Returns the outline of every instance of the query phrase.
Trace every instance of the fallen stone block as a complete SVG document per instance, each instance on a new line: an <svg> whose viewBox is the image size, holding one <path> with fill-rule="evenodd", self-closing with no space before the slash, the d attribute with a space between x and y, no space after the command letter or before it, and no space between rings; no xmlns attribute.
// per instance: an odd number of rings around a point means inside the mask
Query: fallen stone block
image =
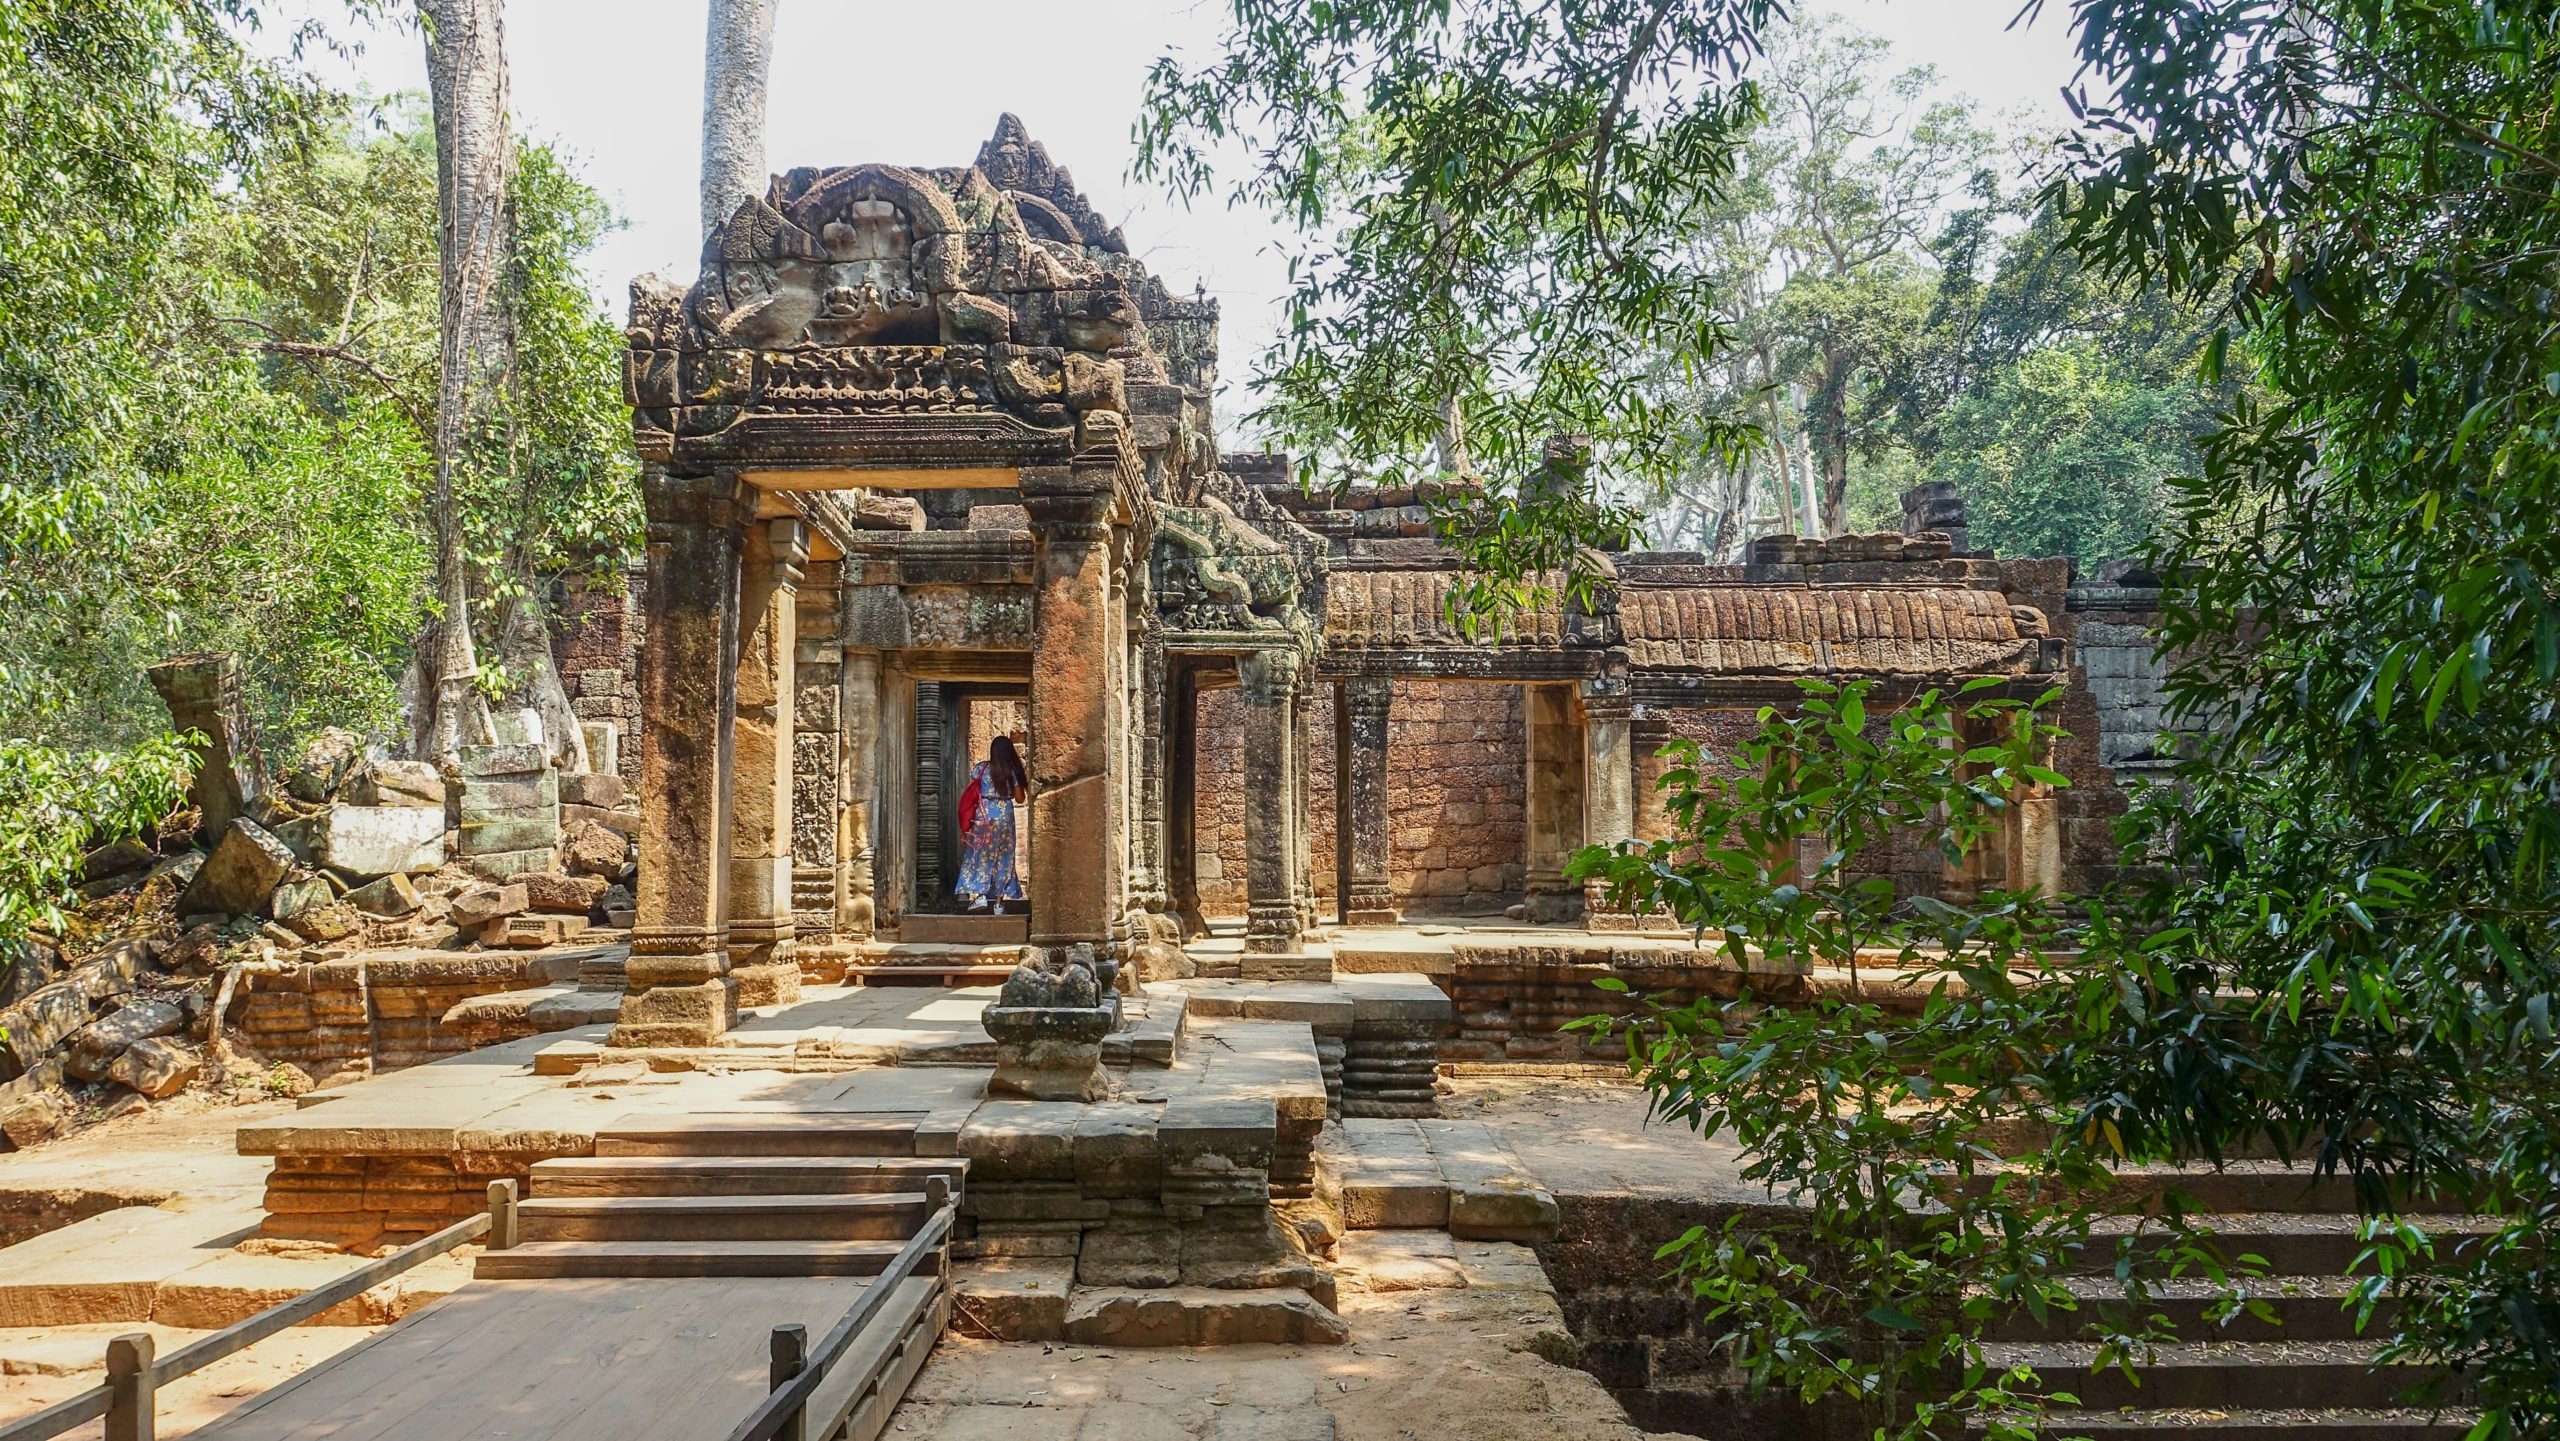
<svg viewBox="0 0 2560 1441"><path fill-rule="evenodd" d="M560 785L560 798L563 803L610 811L622 805L625 792L624 784L618 775L604 772L592 772L562 778Z"/></svg>
<svg viewBox="0 0 2560 1441"><path fill-rule="evenodd" d="M315 861L355 881L393 874L421 874L434 871L445 862L443 810L412 806L364 806L336 804L318 818Z"/></svg>
<svg viewBox="0 0 2560 1441"><path fill-rule="evenodd" d="M83 1080L96 1080L106 1075L111 1065L126 1049L139 1041L177 1033L186 1023L182 1010L175 1004L153 999L137 999L74 1032L65 1046L65 1066L70 1075Z"/></svg>
<svg viewBox="0 0 2560 1441"><path fill-rule="evenodd" d="M550 870L555 858L554 852L549 846L518 851L466 855L462 862L472 874L492 882L504 882L528 873Z"/></svg>
<svg viewBox="0 0 2560 1441"><path fill-rule="evenodd" d="M30 1070L90 1020L91 1002L77 983L69 978L41 988L17 1004L0 1013L0 1068L10 1079Z"/></svg>
<svg viewBox="0 0 2560 1441"><path fill-rule="evenodd" d="M1143 1347L1257 1344L1342 1344L1349 1339L1347 1323L1303 1292L1294 1289L1240 1290L1180 1287L1145 1291L1117 1288L1079 1288L1070 1298L1063 1329L1065 1340L1078 1345Z"/></svg>
<svg viewBox="0 0 2560 1441"><path fill-rule="evenodd" d="M275 889L270 902L270 913L278 922L286 922L308 910L334 902L337 892L327 881L315 875L296 878L288 878Z"/></svg>
<svg viewBox="0 0 2560 1441"><path fill-rule="evenodd" d="M446 802L446 782L433 765L421 761L375 760L359 768L345 787L345 798L358 806L378 807L393 806L430 807L441 812Z"/></svg>
<svg viewBox="0 0 2560 1441"><path fill-rule="evenodd" d="M453 898L449 917L455 925L466 928L478 926L523 912L530 907L529 891L523 883L503 885L479 885Z"/></svg>
<svg viewBox="0 0 2560 1441"><path fill-rule="evenodd" d="M585 931L589 924L586 917L556 914L528 914L511 915L490 923L481 932L482 944L489 947L536 948L561 944Z"/></svg>
<svg viewBox="0 0 2560 1441"><path fill-rule="evenodd" d="M414 886L404 874L394 873L348 892L345 902L368 915L389 919L406 917L420 909L421 900Z"/></svg>
<svg viewBox="0 0 2560 1441"><path fill-rule="evenodd" d="M362 927L362 915L354 906L342 901L333 901L301 911L283 923L285 927L303 940L313 944L325 944L343 939L357 932Z"/></svg>
<svg viewBox="0 0 2560 1441"><path fill-rule="evenodd" d="M0 1136L13 1150L30 1147L58 1134L69 1116L68 1098L54 1089L24 1095L0 1105Z"/></svg>
<svg viewBox="0 0 2560 1441"><path fill-rule="evenodd" d="M236 915L260 915L296 859L292 851L266 829L243 817L232 820L195 877L177 899L175 910L179 916L213 913Z"/></svg>
<svg viewBox="0 0 2560 1441"><path fill-rule="evenodd" d="M629 845L627 837L604 826L589 822L583 822L567 829L560 835L559 846L563 868L573 874L596 876L609 881L619 876L627 864Z"/></svg>
<svg viewBox="0 0 2560 1441"><path fill-rule="evenodd" d="M153 1100L164 1099L187 1087L202 1071L201 1057L191 1048L167 1038L145 1038L126 1048L106 1069L104 1077Z"/></svg>
<svg viewBox="0 0 2560 1441"><path fill-rule="evenodd" d="M526 892L530 909L539 911L585 915L591 911L607 889L609 883L601 877L590 875L565 875L555 872L527 872L518 880Z"/></svg>

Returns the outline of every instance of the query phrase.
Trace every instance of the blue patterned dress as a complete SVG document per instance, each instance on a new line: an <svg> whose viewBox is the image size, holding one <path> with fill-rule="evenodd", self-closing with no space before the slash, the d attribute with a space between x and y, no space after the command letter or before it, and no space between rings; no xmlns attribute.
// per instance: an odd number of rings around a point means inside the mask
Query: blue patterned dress
<svg viewBox="0 0 2560 1441"><path fill-rule="evenodd" d="M1015 864L1016 829L1014 801L990 779L988 763L981 761L971 771L971 780L979 786L980 798L973 823L964 834L965 856L953 888L956 894L967 900L1019 901L1023 896Z"/></svg>

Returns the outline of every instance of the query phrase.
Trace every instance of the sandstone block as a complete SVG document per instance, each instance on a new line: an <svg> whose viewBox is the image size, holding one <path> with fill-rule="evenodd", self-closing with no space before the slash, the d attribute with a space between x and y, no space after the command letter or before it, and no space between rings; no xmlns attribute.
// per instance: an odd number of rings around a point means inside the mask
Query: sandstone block
<svg viewBox="0 0 2560 1441"><path fill-rule="evenodd" d="M70 1114L67 1098L57 1091L47 1090L25 1095L0 1105L0 1136L13 1148L25 1148L46 1140L58 1133Z"/></svg>
<svg viewBox="0 0 2560 1441"><path fill-rule="evenodd" d="M366 806L336 804L318 818L319 824L314 850L314 861L356 881L393 874L420 874L433 871L444 863L444 817L441 805L433 809L412 805Z"/></svg>
<svg viewBox="0 0 2560 1441"><path fill-rule="evenodd" d="M173 1040L155 1037L137 1041L120 1054L105 1070L105 1078L125 1086L155 1101L174 1094L192 1082L202 1070L200 1057L193 1049Z"/></svg>
<svg viewBox="0 0 2560 1441"><path fill-rule="evenodd" d="M485 885L476 886L454 897L449 917L458 927L478 926L525 911L530 905L530 894L525 884L518 883L505 885Z"/></svg>
<svg viewBox="0 0 2560 1441"><path fill-rule="evenodd" d="M152 999L137 999L72 1033L64 1051L67 1072L82 1080L96 1080L107 1074L112 1063L130 1046L142 1040L173 1034L184 1027L184 1014L176 1004Z"/></svg>
<svg viewBox="0 0 2560 1441"><path fill-rule="evenodd" d="M962 1335L994 1340L1044 1342L1062 1338L1075 1271L1069 1262L1026 1259L989 1262L964 1268L955 1277L951 1325Z"/></svg>
<svg viewBox="0 0 2560 1441"><path fill-rule="evenodd" d="M574 804L605 810L615 809L624 802L625 786L617 774L599 771L563 778L559 788L559 799L565 804Z"/></svg>
<svg viewBox="0 0 2560 1441"><path fill-rule="evenodd" d="M282 924L302 939L315 944L324 944L345 938L362 928L362 915L355 907L343 901L333 901L300 911Z"/></svg>
<svg viewBox="0 0 2560 1441"><path fill-rule="evenodd" d="M599 877L609 881L620 875L628 862L629 842L625 836L602 825L589 822L570 827L558 837L562 866L572 874Z"/></svg>
<svg viewBox="0 0 2560 1441"><path fill-rule="evenodd" d="M458 846L463 855L474 856L539 850L547 853L557 842L559 833L556 816L508 819L478 820L465 819L459 829Z"/></svg>
<svg viewBox="0 0 2560 1441"><path fill-rule="evenodd" d="M91 1001L75 981L68 979L39 989L0 1014L0 1069L13 1078L35 1066L89 1020Z"/></svg>
<svg viewBox="0 0 2560 1441"><path fill-rule="evenodd" d="M584 916L592 910L608 888L608 881L594 875L565 875L555 872L525 872L516 882L525 892L529 908L533 910Z"/></svg>
<svg viewBox="0 0 2560 1441"><path fill-rule="evenodd" d="M425 761L373 760L356 769L344 789L344 798L355 805L369 807L401 806L408 807L431 807L440 812L446 803L446 782L433 765Z"/></svg>
<svg viewBox="0 0 2560 1441"><path fill-rule="evenodd" d="M326 880L316 876L306 876L299 878L289 878L276 888L270 901L270 912L277 921L286 922L308 910L329 904L336 898L336 892Z"/></svg>
<svg viewBox="0 0 2560 1441"><path fill-rule="evenodd" d="M371 883L348 892L344 902L367 914L388 919L397 919L410 915L419 909L422 900L405 874L395 872Z"/></svg>
<svg viewBox="0 0 2560 1441"><path fill-rule="evenodd" d="M498 777L514 778L531 776L547 769L548 759L543 747L538 742L460 747L460 771L466 779Z"/></svg>
<svg viewBox="0 0 2560 1441"><path fill-rule="evenodd" d="M296 859L292 851L266 829L242 816L231 822L195 877L177 899L175 910L181 916L212 913L239 915L259 915Z"/></svg>
<svg viewBox="0 0 2560 1441"><path fill-rule="evenodd" d="M1348 1340L1348 1326L1300 1290L1235 1291L1193 1287L1146 1291L1106 1288L1080 1288L1068 1305L1064 1326L1065 1339L1076 1344L1102 1346L1214 1346L1244 1344L1340 1344Z"/></svg>
<svg viewBox="0 0 2560 1441"><path fill-rule="evenodd" d="M491 882L504 882L530 872L549 870L554 860L554 852L546 845L540 848L464 856L464 864L471 873Z"/></svg>

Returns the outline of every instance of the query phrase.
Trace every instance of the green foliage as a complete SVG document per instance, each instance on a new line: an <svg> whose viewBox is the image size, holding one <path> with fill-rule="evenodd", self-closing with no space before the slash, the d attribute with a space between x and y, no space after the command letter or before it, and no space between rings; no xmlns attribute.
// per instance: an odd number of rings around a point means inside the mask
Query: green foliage
<svg viewBox="0 0 2560 1441"><path fill-rule="evenodd" d="M1853 1402L1881 1436L2027 1435L2050 1387L2030 1371L1991 1365L1983 1344L2008 1317L2076 1311L2071 1272L2116 1270L2125 1303L2104 1308L2099 1365L2131 1359L2168 1333L2145 1304L2160 1275L2224 1276L2227 1264L2204 1231L2178 1216L2102 1233L2121 1135L2077 1102L2084 1073L2112 1049L2120 992L2104 969L2062 964L2051 955L2065 937L2049 899L1985 888L1972 898L1898 903L1873 860L1897 839L1958 864L1980 856L2011 805L2064 779L2037 762L2057 733L2041 719L2043 705L1996 696L1979 680L1957 696L1927 691L1893 712L1869 713L1872 684L1808 682L1795 709L1761 711L1758 732L1716 765L1683 740L1660 784L1674 834L1649 844L1581 852L1572 872L1606 880L1620 904L1665 910L1714 943L1749 980L1738 999L1673 1005L1648 998L1626 1029L1630 1069L1651 1094L1651 1112L1740 1147L1743 1177L1792 1206L1786 1218L1739 1214L1719 1229L1694 1228L1662 1248L1707 1306L1707 1321L1753 1384ZM1607 1037L1623 1024L1600 1016L1575 1027Z"/></svg>
<svg viewBox="0 0 2560 1441"><path fill-rule="evenodd" d="M1301 229L1330 232L1330 245L1292 261L1289 327L1263 366L1258 424L1360 476L1475 471L1517 491L1507 501L1528 524L1479 524L1461 512L1446 518L1462 549L1503 559L1513 580L1562 560L1571 585L1591 578L1575 545L1551 542L1524 556L1502 556L1504 536L1616 537L1628 517L1584 491L1524 489L1549 434L1591 434L1600 470L1623 480L1675 473L1698 453L1739 443L1736 425L1666 426L1647 391L1619 383L1629 346L1656 348L1686 364L1712 355L1720 340L1706 286L1664 244L1729 179L1736 145L1757 114L1757 94L1737 77L1775 0L1684 6L1605 0L1561 10L1536 0L1482 0L1461 6L1379 0L1320 5L1234 0L1234 26L1221 57L1193 69L1169 55L1158 62L1138 129L1137 171L1196 199L1213 191L1210 151L1241 142L1256 158L1228 199L1266 206Z"/></svg>
<svg viewBox="0 0 2560 1441"><path fill-rule="evenodd" d="M2177 1000L2152 1020L2188 1091L2164 1096L2159 1076L2126 1075L2124 1117L2158 1147L2208 1155L2265 1131L2358 1178L2373 1205L2426 1186L2498 1218L2480 1243L2377 1247L2408 1302L2394 1323L2400 1352L2455 1361L2477 1382L2486 1436L2560 1433L2560 1056L2549 1012L2560 974L2560 573L2560 375L2548 319L2560 263L2560 13L2487 3L2173 4L2158 0L2076 5L2092 85L2114 87L2053 196L2076 250L2123 282L2159 284L2222 308L2209 358L2252 361L2266 382L2205 445L2202 474L2180 487L2161 548L2177 698L2224 721L2139 822L2138 836L2188 858L2192 875L2155 896L2156 990Z"/></svg>
<svg viewBox="0 0 2560 1441"><path fill-rule="evenodd" d="M0 739L0 949L12 952L34 929L59 934L64 924L62 910L80 876L83 852L104 838L131 835L160 821L180 804L194 757L182 743L162 736L121 752L71 752L15 739Z"/></svg>

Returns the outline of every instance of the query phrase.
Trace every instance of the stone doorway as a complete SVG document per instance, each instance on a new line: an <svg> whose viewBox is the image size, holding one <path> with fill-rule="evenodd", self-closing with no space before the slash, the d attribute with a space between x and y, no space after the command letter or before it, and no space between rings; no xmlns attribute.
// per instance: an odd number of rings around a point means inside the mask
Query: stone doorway
<svg viewBox="0 0 2560 1441"><path fill-rule="evenodd" d="M965 904L952 890L963 861L964 843L956 811L974 766L985 759L995 737L1010 736L1027 768L1032 760L1027 684L922 680L915 682L915 768L912 825L916 841L914 869L907 913L911 917L964 915ZM1025 899L1010 906L1008 920L1026 918L1030 885L1027 805L1017 812L1015 869L1023 883Z"/></svg>

